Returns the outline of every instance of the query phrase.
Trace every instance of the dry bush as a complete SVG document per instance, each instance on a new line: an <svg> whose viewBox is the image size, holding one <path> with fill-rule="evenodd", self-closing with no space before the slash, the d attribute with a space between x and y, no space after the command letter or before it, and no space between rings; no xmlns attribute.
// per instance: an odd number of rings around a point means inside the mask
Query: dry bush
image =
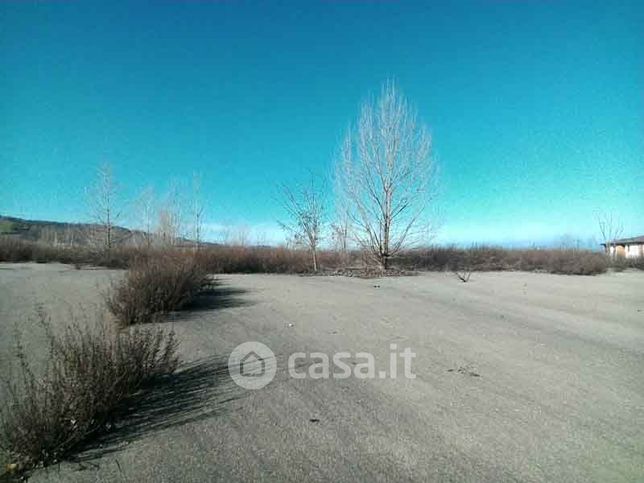
<svg viewBox="0 0 644 483"><path fill-rule="evenodd" d="M279 247L253 247L231 246L219 246L201 249L198 256L199 262L209 273L306 273L311 272L310 255L307 251L290 249ZM329 260L327 252L320 252L319 257L320 266L325 267Z"/></svg>
<svg viewBox="0 0 644 483"><path fill-rule="evenodd" d="M159 329L134 329L120 333L109 329L101 319L94 329L89 323L80 324L75 318L61 335L54 334L46 317L41 314L41 320L49 342L49 356L43 372L35 371L29 363L23 346L17 341L17 353L20 365L16 375L6 383L7 401L0 411L0 443L22 470L58 462L93 435L104 430L119 405L136 393L143 384L161 376L173 373L179 362L176 354L177 344L173 332L164 332Z"/></svg>
<svg viewBox="0 0 644 483"><path fill-rule="evenodd" d="M59 258L72 259L73 255L69 249L58 249L50 245L43 243L25 241L9 237L0 237L0 261L7 262L20 262L35 261L41 263L52 261L59 261Z"/></svg>
<svg viewBox="0 0 644 483"><path fill-rule="evenodd" d="M564 249L557 249L553 250L528 250L518 251L519 257L513 267L515 269L527 271L543 271L556 274L581 275L594 275L604 273L608 270L609 261L603 253L593 252L584 250Z"/></svg>
<svg viewBox="0 0 644 483"><path fill-rule="evenodd" d="M200 291L206 282L206 273L190 254L182 252L172 252L168 251L141 258L134 262L121 281L113 285L106 295L106 301L108 308L116 318L120 325L125 326L135 324L153 322L159 315L179 309L192 300L196 294Z"/></svg>
<svg viewBox="0 0 644 483"><path fill-rule="evenodd" d="M627 263L630 269L631 268L637 269L641 270L644 270L644 256L640 256L640 257L629 259L627 259Z"/></svg>
<svg viewBox="0 0 644 483"><path fill-rule="evenodd" d="M610 257L610 266L614 271L619 272L623 271L627 269L635 269L644 270L644 257L631 258L619 257Z"/></svg>
<svg viewBox="0 0 644 483"><path fill-rule="evenodd" d="M474 257L473 251L469 250L459 264L459 265L454 268L453 272L458 279L463 283L467 283L470 281L473 270L474 263L473 261Z"/></svg>

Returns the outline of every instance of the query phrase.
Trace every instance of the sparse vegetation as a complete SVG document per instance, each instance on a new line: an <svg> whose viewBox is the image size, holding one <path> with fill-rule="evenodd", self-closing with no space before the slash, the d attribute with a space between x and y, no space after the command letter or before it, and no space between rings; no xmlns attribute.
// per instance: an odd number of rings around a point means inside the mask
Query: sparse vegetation
<svg viewBox="0 0 644 483"><path fill-rule="evenodd" d="M606 272L610 266L610 260L602 253L585 250L565 249L507 249L481 246L468 249L463 249L452 247L436 247L411 251L407 252L396 258L396 263L409 269L437 271L500 271L504 270L537 271L558 274L583 275L593 275Z"/></svg>
<svg viewBox="0 0 644 483"><path fill-rule="evenodd" d="M10 456L12 464L20 470L56 463L94 435L104 430L120 404L136 393L145 383L174 372L178 363L174 333L154 328L140 328L119 332L112 330L102 318L97 325L87 320L74 320L60 336L54 333L45 315L41 313L40 318L49 342L48 360L43 372L33 368L19 339L17 343L18 370L14 377L5 382L8 396L0 411L0 444Z"/></svg>
<svg viewBox="0 0 644 483"><path fill-rule="evenodd" d="M199 264L210 273L285 273L298 274L311 273L312 267L310 260L310 252L306 250L277 247L218 246L202 249L198 255ZM316 254L320 270L334 270L344 265L342 256L338 252L325 250Z"/></svg>
<svg viewBox="0 0 644 483"><path fill-rule="evenodd" d="M193 256L179 251L175 252L166 251L139 259L131 266L125 275L124 279L113 285L106 295L106 302L109 309L121 325L125 326L156 321L157 316L179 309L192 300L195 295L201 290L206 281L206 273Z"/></svg>
<svg viewBox="0 0 644 483"><path fill-rule="evenodd" d="M204 246L197 252L176 247L165 250L154 249L144 250L132 247L113 249L109 254L97 253L85 248L55 247L41 243L27 242L7 237L0 239L0 262L17 262L36 261L41 263L52 262L120 268L132 267L139 261L164 253L175 253L176 258L191 258L199 269L206 273L311 273L310 253L305 250L280 247L228 246ZM559 274L590 275L605 273L608 269L623 270L628 268L644 269L644 259L616 257L612 259L603 253L578 249L507 249L498 247L480 246L467 249L454 247L441 247L437 246L404 251L391 259L390 268L407 271L453 271L471 267L471 271L499 271L503 270L536 271ZM320 250L317 255L320 271L342 272L348 267L357 268L365 266L363 252L353 250L347 253L336 250Z"/></svg>
<svg viewBox="0 0 644 483"><path fill-rule="evenodd" d="M47 263L56 262L72 264L80 266L85 265L101 266L111 268L126 268L136 258L140 257L140 251L134 248L123 247L113 248L110 252L98 251L85 247L56 246L42 242L33 242L10 237L0 237L0 262L25 262L34 261L40 263Z"/></svg>

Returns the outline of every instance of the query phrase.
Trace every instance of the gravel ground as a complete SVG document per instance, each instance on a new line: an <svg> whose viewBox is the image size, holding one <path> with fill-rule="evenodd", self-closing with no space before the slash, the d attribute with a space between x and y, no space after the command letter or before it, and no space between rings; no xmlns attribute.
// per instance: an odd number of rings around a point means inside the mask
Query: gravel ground
<svg viewBox="0 0 644 483"><path fill-rule="evenodd" d="M177 330L185 365L172 382L147 395L135 412L75 461L34 473L34 481L380 481L643 481L644 469L644 272L628 272L586 277L507 273L475 273L466 285L450 274L434 273L408 277L369 280L339 277L307 277L272 275L220 276L220 286L192 310L172 315L164 324ZM77 270L66 265L0 264L0 363L3 374L9 364L15 323L22 329L28 350L38 359L44 355L44 340L31 314L40 303L48 310L54 327L63 327L71 311L93 313L102 303L100 292L122 273L108 270ZM416 354L411 366L415 379L404 378L401 369L396 378L296 379L289 376L286 359L294 352L351 353L348 363L353 370L364 359L358 352L373 353L377 369L389 369L391 343L400 351L408 347ZM228 375L227 358L234 347L245 341L261 341L275 353L276 378L261 390L247 390L236 385ZM310 357L298 365L299 374L312 370Z"/></svg>

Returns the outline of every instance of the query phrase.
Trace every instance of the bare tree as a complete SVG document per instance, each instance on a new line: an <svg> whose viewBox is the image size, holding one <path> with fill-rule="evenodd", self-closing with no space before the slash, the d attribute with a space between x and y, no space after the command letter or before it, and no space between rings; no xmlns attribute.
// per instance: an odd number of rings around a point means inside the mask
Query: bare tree
<svg viewBox="0 0 644 483"><path fill-rule="evenodd" d="M106 163L98 167L95 183L86 191L86 195L91 218L95 226L93 232L89 234L91 241L105 251L108 252L112 249L115 243L115 230L116 224L122 215L122 209L119 204L118 195L118 187L114 179L111 166Z"/></svg>
<svg viewBox="0 0 644 483"><path fill-rule="evenodd" d="M347 212L340 211L342 212L337 213L335 220L331 225L331 234L335 248L345 258L347 257L349 249L349 243L351 232L351 223Z"/></svg>
<svg viewBox="0 0 644 483"><path fill-rule="evenodd" d="M433 199L436 169L431 152L431 138L426 127L419 123L415 112L393 82L387 82L383 87L379 98L374 102L367 102L362 107L357 127L348 133L343 144L341 159L343 170L345 195L350 204L350 214L355 239L384 269L388 268L389 259L402 249L429 233L430 225L427 215L427 209Z"/></svg>
<svg viewBox="0 0 644 483"><path fill-rule="evenodd" d="M183 236L184 224L184 212L177 184L173 184L158 213L157 238L164 246L173 246L178 244Z"/></svg>
<svg viewBox="0 0 644 483"><path fill-rule="evenodd" d="M251 233L251 229L248 225L242 224L233 228L231 239L233 246L242 247L246 247L250 245Z"/></svg>
<svg viewBox="0 0 644 483"><path fill-rule="evenodd" d="M202 240L203 232L204 205L201 196L201 177L195 174L192 181L192 198L190 207L191 225L191 237L198 251Z"/></svg>
<svg viewBox="0 0 644 483"><path fill-rule="evenodd" d="M141 192L136 202L137 211L139 219L138 220L139 229L142 234L144 246L148 249L150 249L153 243L157 211L154 190L150 185Z"/></svg>
<svg viewBox="0 0 644 483"><path fill-rule="evenodd" d="M331 235L335 248L341 255L344 263L346 263L348 255L351 232L351 225L350 204L347 195L345 172L342 156L336 163L333 175L334 199L334 219L331 225Z"/></svg>
<svg viewBox="0 0 644 483"><path fill-rule="evenodd" d="M292 236L294 243L307 247L311 251L313 271L318 272L318 250L321 239L325 212L323 188L312 175L309 182L294 189L282 183L280 190L281 202L288 216L288 221L278 222L285 231Z"/></svg>
<svg viewBox="0 0 644 483"><path fill-rule="evenodd" d="M602 243L604 244L606 252L611 256L615 256L616 254L614 241L623 235L623 223L611 212L603 212L601 211L596 213L596 217L601 237Z"/></svg>

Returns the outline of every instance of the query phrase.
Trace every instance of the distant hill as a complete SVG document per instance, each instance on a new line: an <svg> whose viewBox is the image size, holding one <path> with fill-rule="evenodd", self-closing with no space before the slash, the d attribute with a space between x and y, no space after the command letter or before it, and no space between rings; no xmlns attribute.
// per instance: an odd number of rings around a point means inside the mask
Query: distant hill
<svg viewBox="0 0 644 483"><path fill-rule="evenodd" d="M37 220L30 220L0 215L0 235L23 240L37 242L44 242L55 245L84 246L90 245L92 234L100 230L98 225L83 223L71 223ZM123 244L135 243L139 237L144 237L141 232L121 227L114 227L114 239Z"/></svg>
<svg viewBox="0 0 644 483"><path fill-rule="evenodd" d="M96 243L96 234L103 230L100 225L85 223L71 223L37 220L31 220L0 215L0 237L6 237L35 242L43 242L51 245L66 246L90 246ZM144 245L145 235L142 231L117 226L113 227L113 238L116 245L129 246ZM178 245L194 245L193 241L186 238L181 238ZM214 246L219 244L201 241L202 245Z"/></svg>

